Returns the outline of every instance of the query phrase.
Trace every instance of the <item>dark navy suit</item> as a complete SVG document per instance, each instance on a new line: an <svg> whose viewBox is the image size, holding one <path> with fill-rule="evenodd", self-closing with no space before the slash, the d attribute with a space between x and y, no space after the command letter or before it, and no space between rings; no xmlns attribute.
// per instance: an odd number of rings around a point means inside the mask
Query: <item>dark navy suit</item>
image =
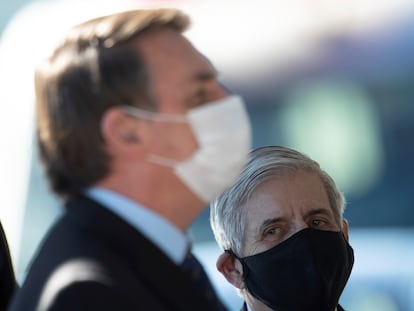
<svg viewBox="0 0 414 311"><path fill-rule="evenodd" d="M65 213L49 232L32 265L25 281L12 303L10 311L45 310L108 310L195 311L207 311L216 310L206 299L188 275L155 246L135 229L103 206L92 200L82 196L78 196L67 203Z"/></svg>
<svg viewBox="0 0 414 311"><path fill-rule="evenodd" d="M248 310L246 304L244 303L240 311L246 311ZM337 311L346 311L339 305L338 304ZM304 311L306 311L305 309ZM309 311L311 311L310 309Z"/></svg>
<svg viewBox="0 0 414 311"><path fill-rule="evenodd" d="M7 306L9 303L15 289L16 289L17 285L15 278L14 272L13 268L6 236L0 222L0 311L6 310Z"/></svg>

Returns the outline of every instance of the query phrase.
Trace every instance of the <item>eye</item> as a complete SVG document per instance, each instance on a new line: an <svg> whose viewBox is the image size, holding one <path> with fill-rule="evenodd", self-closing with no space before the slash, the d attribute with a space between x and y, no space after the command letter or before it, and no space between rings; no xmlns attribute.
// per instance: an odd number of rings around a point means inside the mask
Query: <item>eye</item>
<svg viewBox="0 0 414 311"><path fill-rule="evenodd" d="M328 223L324 220L320 219L313 219L311 222L312 227L317 228L322 228Z"/></svg>
<svg viewBox="0 0 414 311"><path fill-rule="evenodd" d="M278 227L269 227L269 228L264 230L262 237L263 240L269 241L273 241L279 239L279 238L281 234L281 229Z"/></svg>
<svg viewBox="0 0 414 311"><path fill-rule="evenodd" d="M277 233L277 229L276 228L272 228L268 230L265 232L265 235L275 235Z"/></svg>

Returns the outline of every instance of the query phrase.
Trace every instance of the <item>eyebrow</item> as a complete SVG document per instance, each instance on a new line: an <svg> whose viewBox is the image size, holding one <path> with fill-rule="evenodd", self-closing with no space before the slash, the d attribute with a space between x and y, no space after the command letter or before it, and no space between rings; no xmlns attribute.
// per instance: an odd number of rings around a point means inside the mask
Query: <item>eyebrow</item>
<svg viewBox="0 0 414 311"><path fill-rule="evenodd" d="M269 218L264 220L259 227L259 233L263 231L266 227L273 224L280 223L286 221L286 217L276 217L274 218ZM324 208L314 208L309 211L304 215L308 217L321 214L330 217L334 218L332 213L331 210Z"/></svg>
<svg viewBox="0 0 414 311"><path fill-rule="evenodd" d="M333 214L331 210L330 209L322 208L314 208L316 209L312 209L306 213L306 216L311 216L321 214L331 217L333 217Z"/></svg>
<svg viewBox="0 0 414 311"><path fill-rule="evenodd" d="M286 221L286 218L282 217L277 217L273 218L265 219L259 227L259 233L263 231L267 226L278 223L285 221Z"/></svg>

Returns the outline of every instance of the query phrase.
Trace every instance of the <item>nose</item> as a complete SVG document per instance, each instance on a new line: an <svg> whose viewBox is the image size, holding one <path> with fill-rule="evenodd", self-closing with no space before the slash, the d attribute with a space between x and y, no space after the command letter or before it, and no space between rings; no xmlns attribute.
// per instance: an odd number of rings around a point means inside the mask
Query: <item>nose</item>
<svg viewBox="0 0 414 311"><path fill-rule="evenodd" d="M226 96L227 96L233 93L234 92L229 91L231 90L223 84L219 82L218 83L217 82L218 86L220 89L225 95Z"/></svg>
<svg viewBox="0 0 414 311"><path fill-rule="evenodd" d="M215 82L213 87L212 85L211 93L214 100L219 100L228 96L233 93L228 89L228 88L221 83L217 81Z"/></svg>
<svg viewBox="0 0 414 311"><path fill-rule="evenodd" d="M309 228L309 225L302 219L298 219L293 222L291 226L291 233L292 235L304 229Z"/></svg>

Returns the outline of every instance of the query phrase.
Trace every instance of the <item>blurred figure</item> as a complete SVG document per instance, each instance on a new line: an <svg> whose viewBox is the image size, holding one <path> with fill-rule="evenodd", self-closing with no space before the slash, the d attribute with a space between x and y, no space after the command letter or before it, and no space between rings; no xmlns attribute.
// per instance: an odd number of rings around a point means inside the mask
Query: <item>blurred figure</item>
<svg viewBox="0 0 414 311"><path fill-rule="evenodd" d="M65 213L49 232L38 253L22 286L12 303L11 310L224 310L204 275L197 261L188 252L190 245L185 232L210 200L217 196L238 177L247 159L250 143L250 125L242 99L227 92L218 82L216 69L181 33L189 26L189 17L176 9L129 11L91 20L73 28L54 52L36 71L37 135L40 153L51 187L65 202ZM187 260L193 271L186 270Z"/></svg>
<svg viewBox="0 0 414 311"><path fill-rule="evenodd" d="M9 303L12 297L13 293L17 287L14 271L11 259L8 245L5 233L0 222L0 310L6 310Z"/></svg>
<svg viewBox="0 0 414 311"><path fill-rule="evenodd" d="M260 311L279 310L299 311L308 310L328 311L343 310L337 303L350 275L354 260L353 251L348 242L348 223L343 219L344 199L329 175L321 169L317 163L306 156L294 150L276 146L269 146L256 149L251 154L249 162L237 182L211 204L211 223L217 242L225 252L218 259L217 268L231 284L237 288L245 301L242 310Z"/></svg>

